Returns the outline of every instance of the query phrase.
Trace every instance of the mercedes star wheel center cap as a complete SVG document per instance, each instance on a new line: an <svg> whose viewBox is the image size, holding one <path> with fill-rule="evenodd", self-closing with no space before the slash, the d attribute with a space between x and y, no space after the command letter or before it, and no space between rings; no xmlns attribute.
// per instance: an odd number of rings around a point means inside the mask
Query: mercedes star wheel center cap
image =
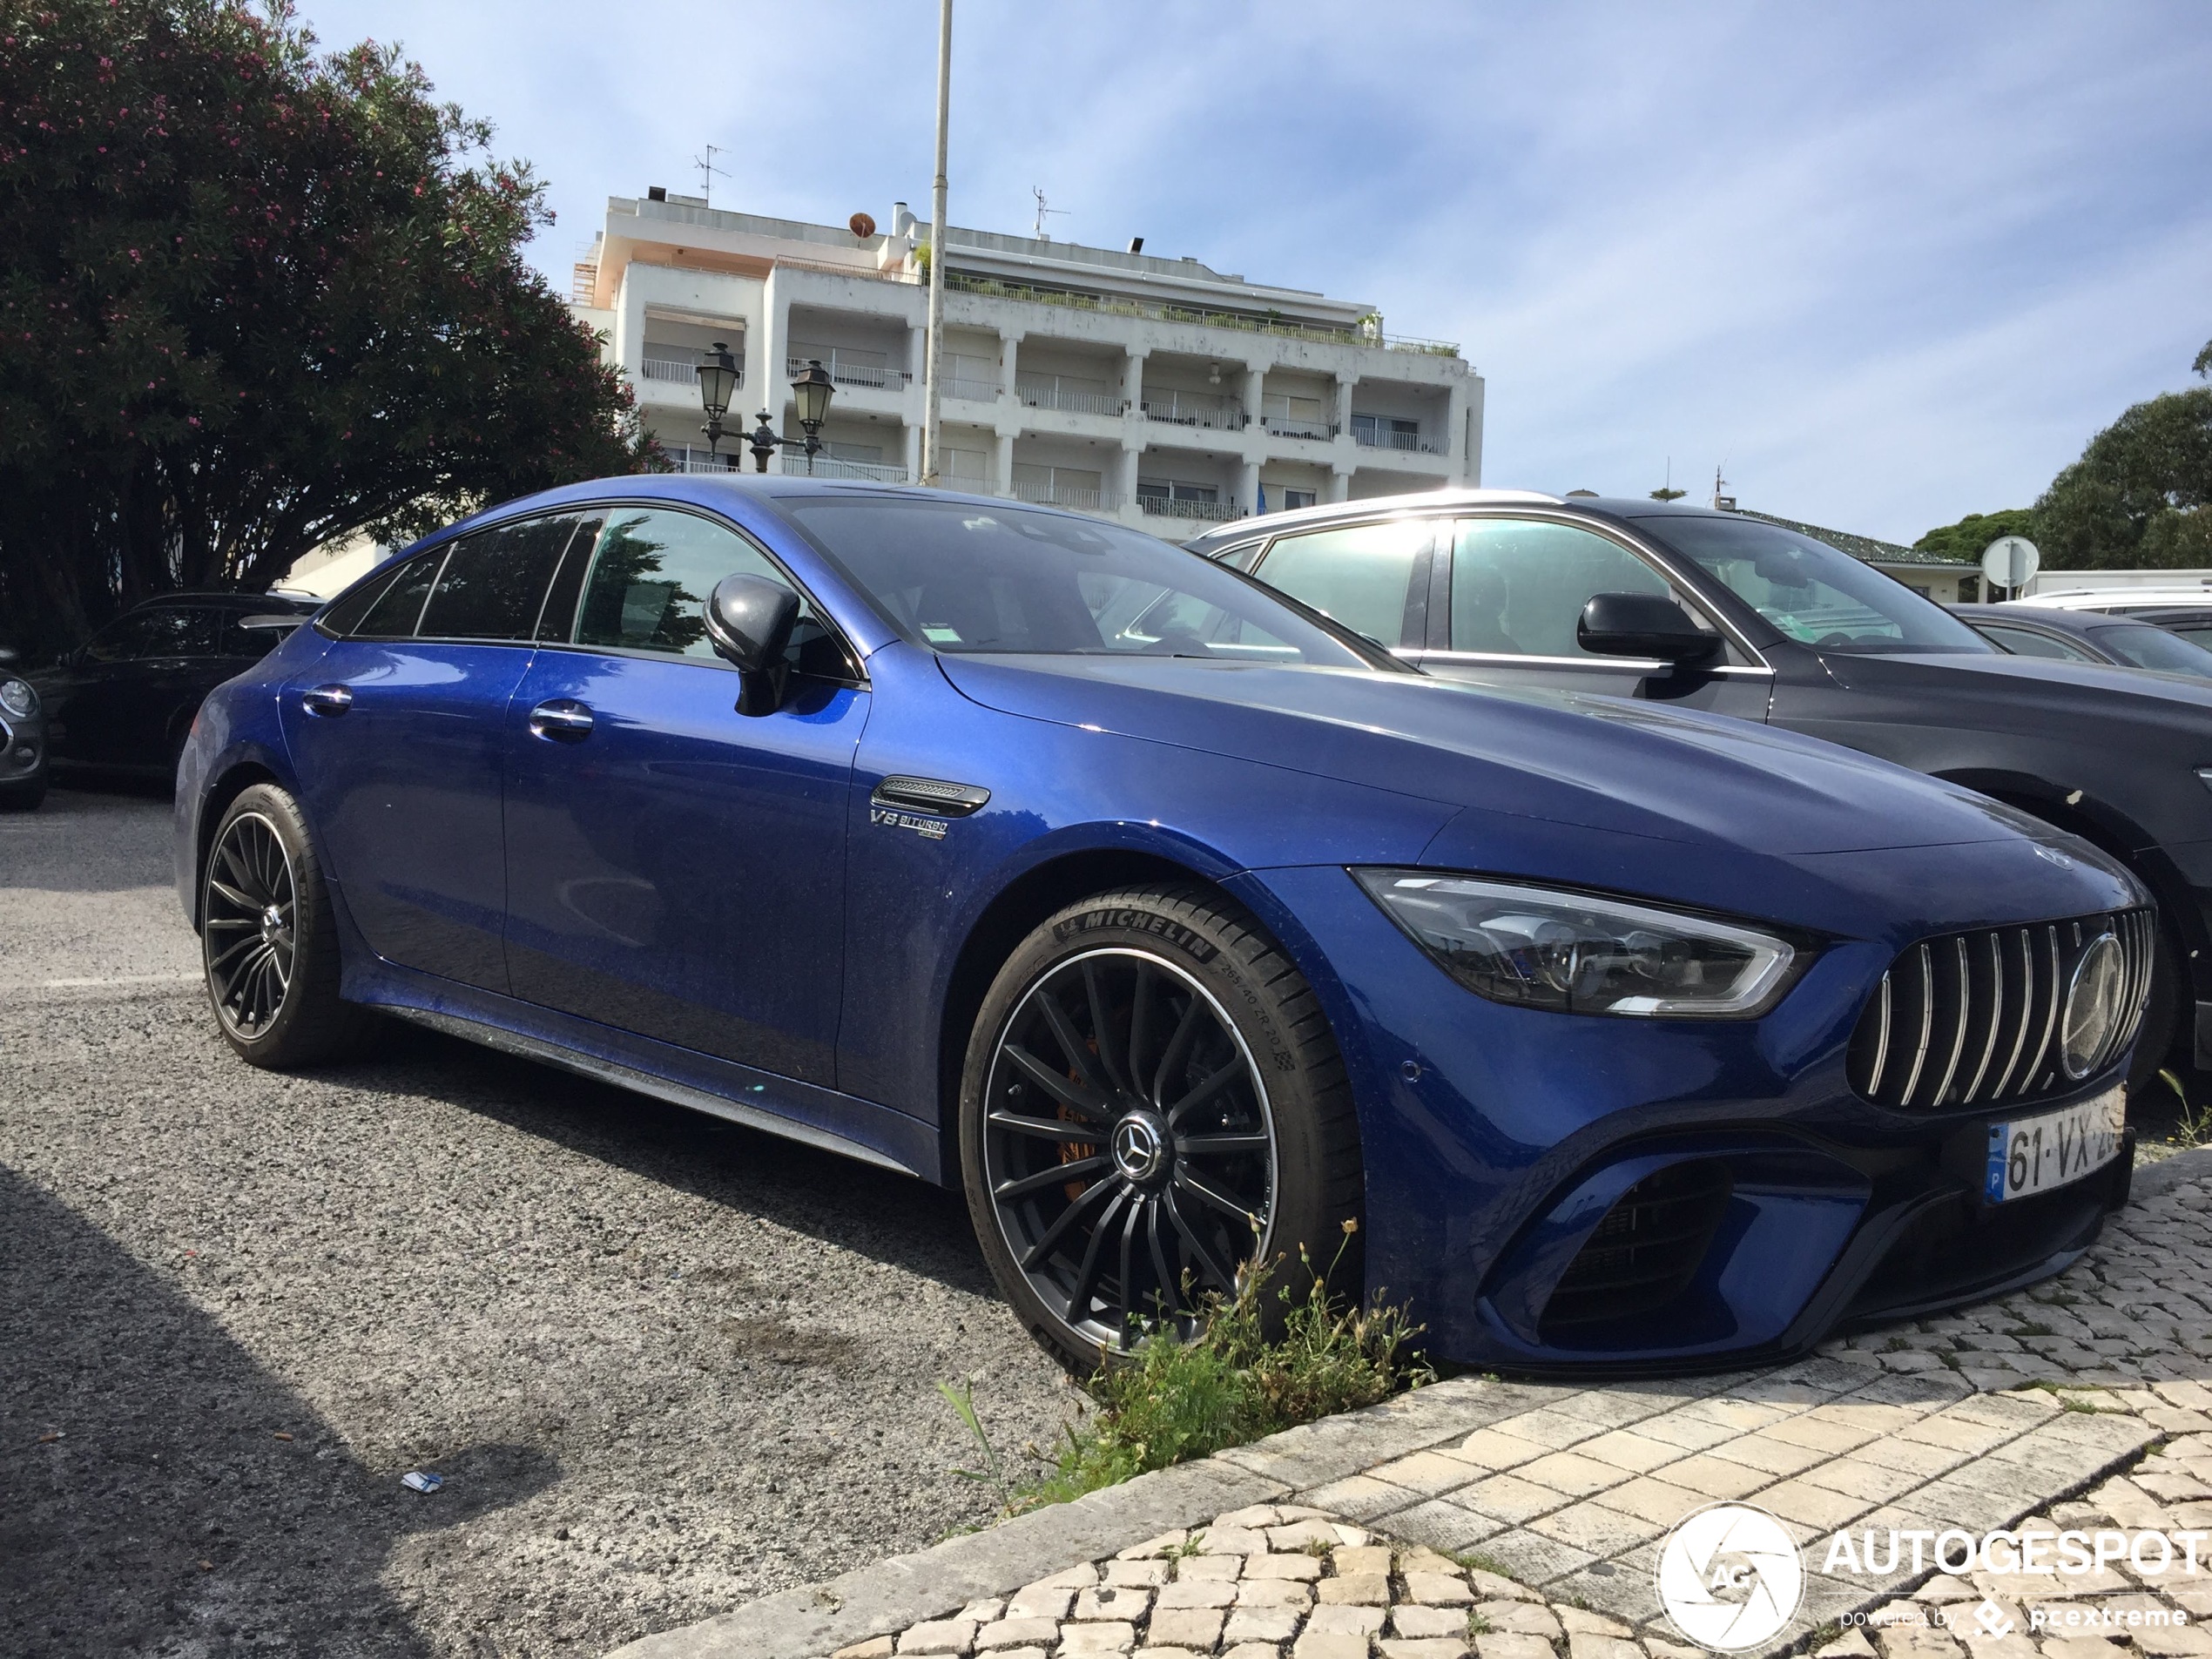
<svg viewBox="0 0 2212 1659"><path fill-rule="evenodd" d="M1163 1127L1150 1114L1133 1112L1121 1118L1111 1133L1111 1152L1116 1170L1130 1182L1143 1183L1152 1178L1162 1170L1165 1156L1166 1140Z"/></svg>

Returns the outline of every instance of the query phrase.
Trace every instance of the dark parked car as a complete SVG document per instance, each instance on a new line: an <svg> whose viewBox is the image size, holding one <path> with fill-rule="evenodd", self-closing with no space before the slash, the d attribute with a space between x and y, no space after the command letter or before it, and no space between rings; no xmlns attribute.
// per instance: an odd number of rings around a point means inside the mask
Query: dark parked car
<svg viewBox="0 0 2212 1659"><path fill-rule="evenodd" d="M245 626L258 618L304 620L321 602L273 595L220 592L173 594L138 605L100 629L86 644L33 678L46 709L52 759L57 765L91 767L167 778L172 776L186 734L207 692L262 658L286 630L281 626Z"/></svg>
<svg viewBox="0 0 2212 1659"><path fill-rule="evenodd" d="M1316 1260L1412 1304L1442 1356L1467 1362L1678 1364L1801 1350L1836 1325L1977 1298L2072 1261L2128 1182L2121 1089L2150 971L2148 898L2117 861L1986 798L1791 733L1611 697L1498 694L1425 675L1245 577L1114 524L994 499L783 477L678 475L583 483L508 505L401 555L209 698L179 765L175 833L180 897L203 940L212 1018L247 1062L283 1067L332 1052L373 1008L956 1187L1001 1285L1030 1329L1077 1363L1152 1317L1179 1321L1249 1259Z"/></svg>
<svg viewBox="0 0 2212 1659"><path fill-rule="evenodd" d="M12 669L17 656L13 651L0 647L0 811L34 811L44 800L48 786L48 748L44 709L35 686Z"/></svg>
<svg viewBox="0 0 2212 1659"><path fill-rule="evenodd" d="M2089 663L2184 675L2201 680L2212 680L2212 651L2144 618L2120 617L2098 612L2013 604L1959 604L1948 608L1984 637L2010 654L2060 661Z"/></svg>
<svg viewBox="0 0 2212 1659"><path fill-rule="evenodd" d="M2094 843L2128 866L2159 898L2161 954L2135 1080L2145 1081L2170 1052L2212 1067L2212 689L2177 677L2008 656L1925 597L1834 548L1758 519L1647 500L1557 499L1529 492L1473 490L1339 503L1239 521L1190 543L1367 633L1434 674L1491 685L1607 692L1654 707L1709 709L1829 739L1975 789Z"/></svg>
<svg viewBox="0 0 2212 1659"><path fill-rule="evenodd" d="M2157 626L2208 651L2212 651L2212 609L2188 607L2159 607L2128 612L2132 619Z"/></svg>

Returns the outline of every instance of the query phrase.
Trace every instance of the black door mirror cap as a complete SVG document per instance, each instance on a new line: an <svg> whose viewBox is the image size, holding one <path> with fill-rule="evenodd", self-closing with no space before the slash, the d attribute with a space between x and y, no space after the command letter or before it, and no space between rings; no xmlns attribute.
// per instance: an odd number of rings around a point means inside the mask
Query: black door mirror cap
<svg viewBox="0 0 2212 1659"><path fill-rule="evenodd" d="M743 678L737 711L754 717L772 713L780 705L786 673L786 655L800 607L798 595L781 583L741 572L725 577L714 589L704 608L705 629L715 652L739 670Z"/></svg>
<svg viewBox="0 0 2212 1659"><path fill-rule="evenodd" d="M1644 592L1612 592L1593 595L1584 606L1577 623L1576 639L1581 649L1594 655L1649 658L1679 665L1708 662L1722 654L1725 642L1718 633L1700 628L1677 602L1666 596Z"/></svg>

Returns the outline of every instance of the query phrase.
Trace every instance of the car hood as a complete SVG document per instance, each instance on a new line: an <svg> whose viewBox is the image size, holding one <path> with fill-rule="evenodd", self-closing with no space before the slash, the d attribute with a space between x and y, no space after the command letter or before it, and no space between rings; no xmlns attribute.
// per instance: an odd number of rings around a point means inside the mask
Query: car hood
<svg viewBox="0 0 2212 1659"><path fill-rule="evenodd" d="M1831 653L1820 657L1828 675L1846 690L1883 691L1924 685L1942 696L1973 698L1978 716L1994 711L2007 724L2027 731L2042 730L2047 715L2059 714L2078 720L2088 710L2101 717L2148 720L2202 735L2212 733L2212 682L2188 676L2122 667L1979 653Z"/></svg>
<svg viewBox="0 0 2212 1659"><path fill-rule="evenodd" d="M1982 797L1834 745L1735 719L1600 696L1480 687L1424 676L1157 658L1127 658L963 654L939 658L946 678L971 701L1004 712L1267 764L1487 812L1696 846L1750 847L1777 853L1834 853L2011 840L2018 833L2016 815Z"/></svg>

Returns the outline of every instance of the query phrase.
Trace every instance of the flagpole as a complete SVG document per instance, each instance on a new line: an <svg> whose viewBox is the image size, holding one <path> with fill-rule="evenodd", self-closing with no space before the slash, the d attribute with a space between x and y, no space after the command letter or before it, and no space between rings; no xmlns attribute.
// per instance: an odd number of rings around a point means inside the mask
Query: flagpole
<svg viewBox="0 0 2212 1659"><path fill-rule="evenodd" d="M953 0L941 0L936 115L935 152L926 337L926 388L921 483L934 487L940 475L941 401L944 286L947 244L948 152L950 62Z"/></svg>

